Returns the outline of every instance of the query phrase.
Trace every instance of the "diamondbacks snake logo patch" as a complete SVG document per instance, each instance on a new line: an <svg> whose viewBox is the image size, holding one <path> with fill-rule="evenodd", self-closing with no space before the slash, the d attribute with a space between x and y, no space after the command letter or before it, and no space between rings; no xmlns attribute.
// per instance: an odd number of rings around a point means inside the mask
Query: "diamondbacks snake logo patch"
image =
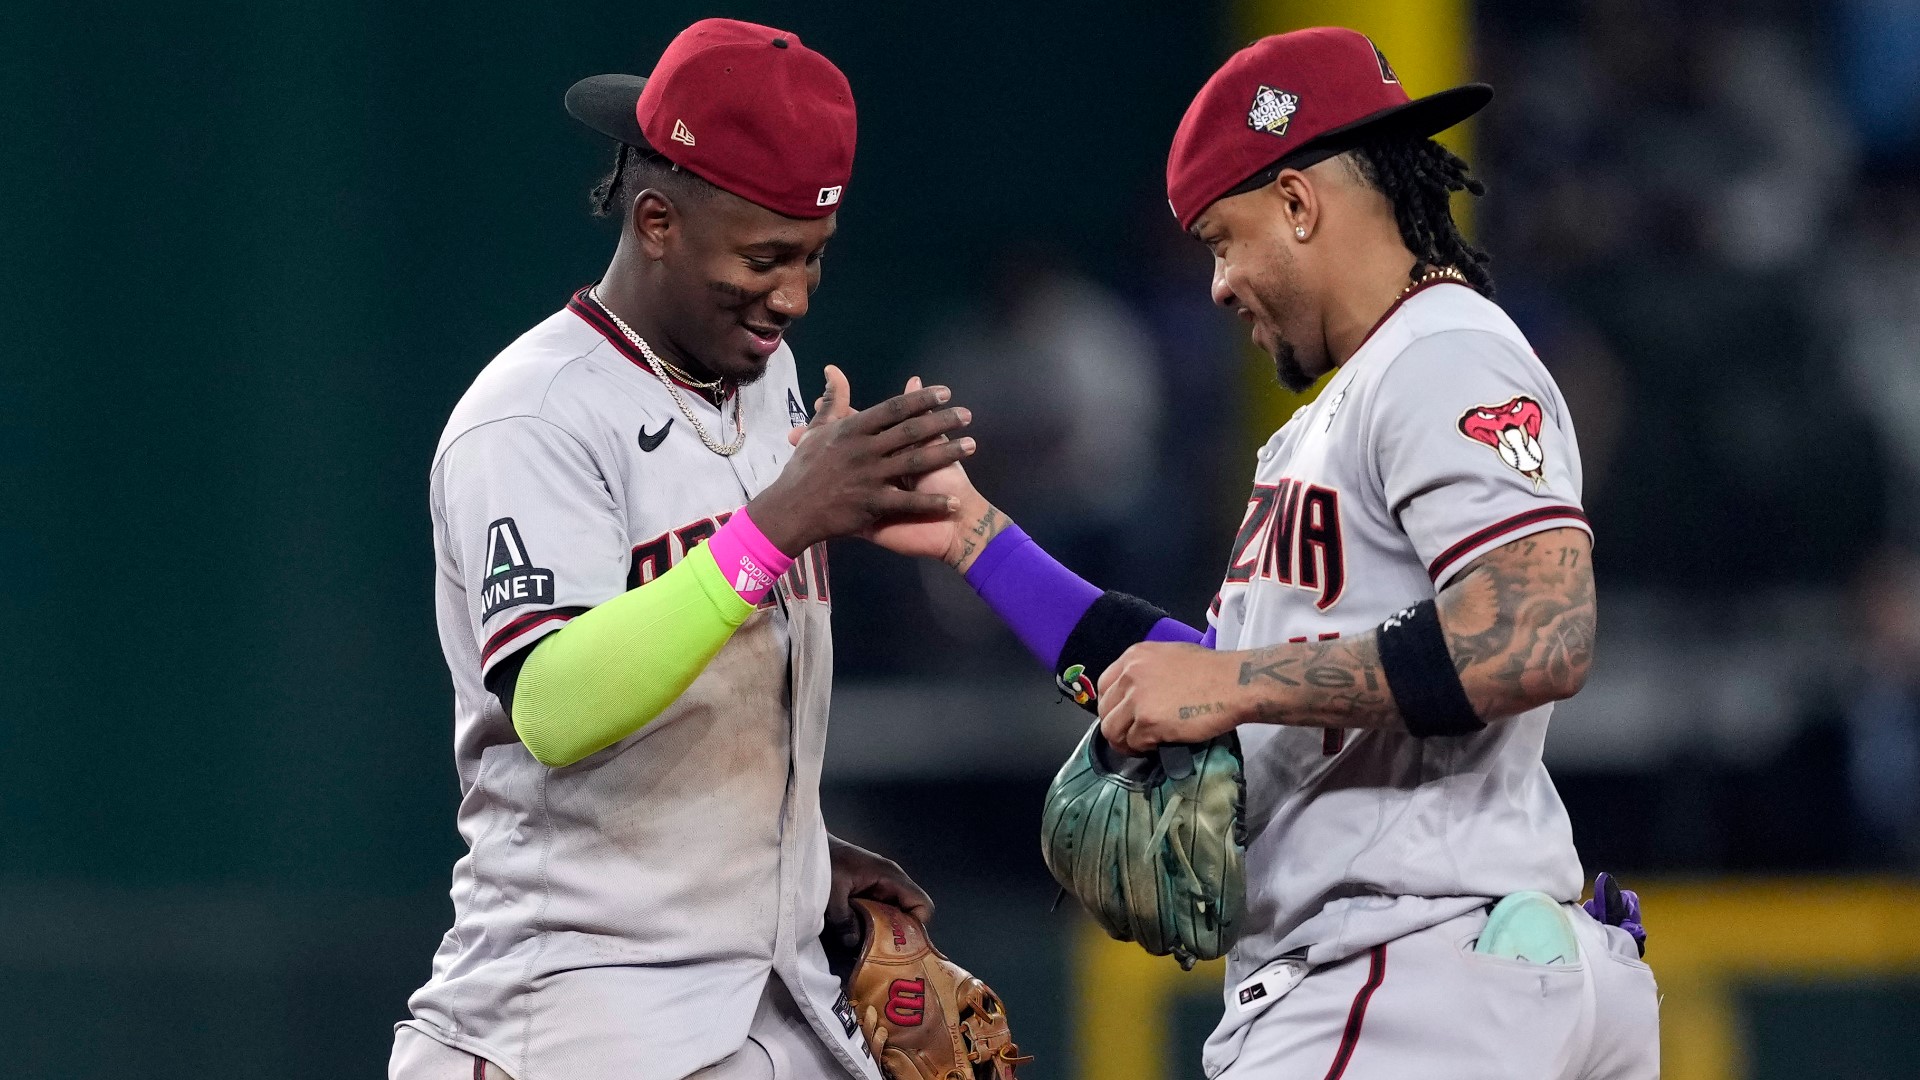
<svg viewBox="0 0 1920 1080"><path fill-rule="evenodd" d="M1538 402L1522 394L1500 404L1477 406L1468 410L1459 418L1458 429L1463 436L1493 449L1504 463L1529 478L1537 492L1544 482L1544 452L1540 440L1543 427L1543 411Z"/></svg>

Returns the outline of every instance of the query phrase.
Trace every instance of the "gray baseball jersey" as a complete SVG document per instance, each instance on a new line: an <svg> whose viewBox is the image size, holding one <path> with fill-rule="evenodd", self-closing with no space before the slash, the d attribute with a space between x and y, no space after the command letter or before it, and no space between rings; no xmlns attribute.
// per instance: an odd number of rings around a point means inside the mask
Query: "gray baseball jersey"
<svg viewBox="0 0 1920 1080"><path fill-rule="evenodd" d="M1443 281L1418 289L1390 311L1314 402L1300 409L1258 453L1255 488L1212 614L1219 649L1247 649L1361 633L1440 589L1477 556L1545 529L1588 527L1580 506L1581 474L1572 424L1558 389L1517 328L1498 307L1463 285ZM1247 932L1229 955L1229 989L1270 961L1303 948L1310 963L1329 963L1462 914L1510 893L1532 888L1566 902L1579 898L1581 874L1565 812L1540 759L1551 707L1541 707L1464 737L1420 740L1394 731L1342 731L1259 725L1240 727L1247 775ZM1237 1013L1230 1002L1208 1063L1237 1046Z"/></svg>
<svg viewBox="0 0 1920 1080"><path fill-rule="evenodd" d="M812 1027L852 1076L878 1077L819 945L831 870L818 797L832 671L825 549L807 551L678 701L638 732L574 765L552 770L533 759L484 683L486 672L590 607L656 578L776 478L791 454L786 434L805 419L791 353L783 344L762 379L739 391L746 443L732 458L707 450L655 373L584 293L501 352L458 403L440 441L431 472L438 627L456 695L454 742L461 791L457 825L469 849L453 872L454 920L435 957L431 980L411 997L412 1025L438 1040L492 1060L521 1080L670 1080L725 1058L743 1046L770 973L783 980ZM719 441L733 438L732 413L683 388L679 396Z"/></svg>

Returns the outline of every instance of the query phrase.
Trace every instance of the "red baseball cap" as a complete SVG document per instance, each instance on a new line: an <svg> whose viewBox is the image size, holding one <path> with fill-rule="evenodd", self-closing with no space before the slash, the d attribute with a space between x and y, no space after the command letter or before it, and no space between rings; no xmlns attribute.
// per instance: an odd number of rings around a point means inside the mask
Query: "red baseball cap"
<svg viewBox="0 0 1920 1080"><path fill-rule="evenodd" d="M790 218L822 218L837 211L851 174L857 121L850 85L841 71L823 55L804 46L796 34L738 20L711 18L694 23L674 38L649 77L609 74L585 78L568 89L564 103L569 114L602 134L662 157L725 190Z"/></svg>
<svg viewBox="0 0 1920 1080"><path fill-rule="evenodd" d="M1388 60L1364 34L1342 27L1316 27L1261 39L1236 53L1209 79L1189 107L1175 135L1167 166L1168 200L1181 227L1186 229L1216 200L1267 184L1282 168L1305 168L1381 134L1398 133L1427 138L1468 118L1492 100L1492 87L1475 83L1410 100Z"/></svg>

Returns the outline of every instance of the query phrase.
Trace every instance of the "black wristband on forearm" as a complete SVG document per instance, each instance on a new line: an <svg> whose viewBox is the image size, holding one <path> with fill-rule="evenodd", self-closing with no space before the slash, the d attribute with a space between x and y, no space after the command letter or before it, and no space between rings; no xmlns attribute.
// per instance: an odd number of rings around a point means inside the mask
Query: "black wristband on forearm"
<svg viewBox="0 0 1920 1080"><path fill-rule="evenodd" d="M1383 672L1407 730L1416 737L1464 735L1486 727L1469 700L1447 648L1435 601L1430 599L1399 612L1385 620L1375 634Z"/></svg>
<svg viewBox="0 0 1920 1080"><path fill-rule="evenodd" d="M1091 712L1098 712L1094 691L1102 674L1127 649L1143 640L1160 620L1169 617L1168 613L1144 600L1122 593L1109 591L1094 601L1069 634L1056 661L1056 682L1074 701Z"/></svg>

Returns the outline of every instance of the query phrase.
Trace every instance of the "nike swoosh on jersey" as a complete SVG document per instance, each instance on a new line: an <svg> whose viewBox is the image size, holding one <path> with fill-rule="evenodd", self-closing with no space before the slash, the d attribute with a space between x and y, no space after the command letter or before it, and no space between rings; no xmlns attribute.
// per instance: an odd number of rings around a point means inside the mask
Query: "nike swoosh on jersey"
<svg viewBox="0 0 1920 1080"><path fill-rule="evenodd" d="M643 452L652 452L663 442L675 421L671 417L666 424L657 432L649 434L643 425L639 431L638 440L639 445Z"/></svg>

